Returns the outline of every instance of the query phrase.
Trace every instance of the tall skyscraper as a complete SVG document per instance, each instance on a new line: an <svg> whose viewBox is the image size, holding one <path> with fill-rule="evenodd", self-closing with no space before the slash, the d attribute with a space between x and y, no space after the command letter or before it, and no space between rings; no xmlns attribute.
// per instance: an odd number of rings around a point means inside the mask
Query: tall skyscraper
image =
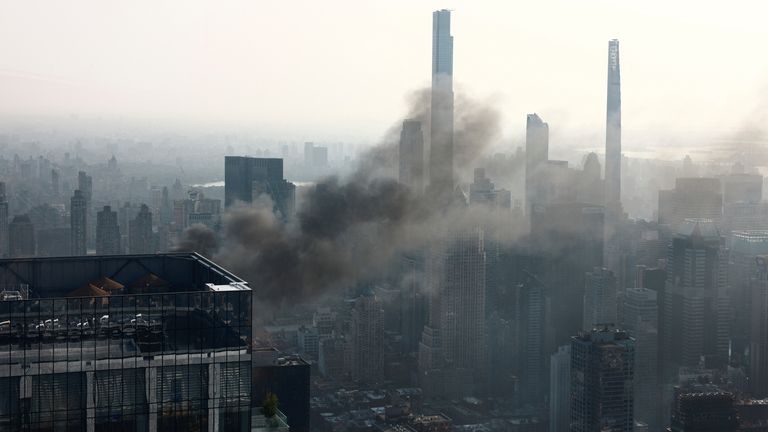
<svg viewBox="0 0 768 432"><path fill-rule="evenodd" d="M6 188L4 182L0 182L0 257L6 257L9 252L8 236L9 214L9 205L6 196Z"/></svg>
<svg viewBox="0 0 768 432"><path fill-rule="evenodd" d="M526 125L526 151L525 156L526 160L525 183L525 187L527 216L531 217L531 210L535 204L545 204L540 201L544 196L543 186L543 179L545 174L548 158L548 153L549 131L548 124L543 121L537 114L527 114Z"/></svg>
<svg viewBox="0 0 768 432"><path fill-rule="evenodd" d="M53 197L58 197L60 192L60 177L59 172L54 169L51 169L50 174L51 172L51 192Z"/></svg>
<svg viewBox="0 0 768 432"><path fill-rule="evenodd" d="M729 347L730 307L727 295L727 267L728 257L723 240L713 221L708 219L686 219L671 242L667 264L667 277L663 305L662 335L665 378L675 380L679 366L697 367L702 356L719 359L723 363L728 360Z"/></svg>
<svg viewBox="0 0 768 432"><path fill-rule="evenodd" d="M34 227L28 215L24 214L15 216L9 226L8 236L9 242L9 256L12 258L29 258L35 256L35 246Z"/></svg>
<svg viewBox="0 0 768 432"><path fill-rule="evenodd" d="M421 122L416 120L404 120L401 132L399 144L399 179L400 183L408 187L415 193L422 193L424 188L424 143Z"/></svg>
<svg viewBox="0 0 768 432"><path fill-rule="evenodd" d="M423 252L411 252L402 256L400 260L400 273L402 277L400 297L401 310L400 315L400 332L402 336L402 347L403 353L414 353L418 351L419 341L426 319L426 304L424 290L424 270L425 260Z"/></svg>
<svg viewBox="0 0 768 432"><path fill-rule="evenodd" d="M86 237L87 229L87 200L82 190L75 190L70 202L71 254L75 256L87 255Z"/></svg>
<svg viewBox="0 0 768 432"><path fill-rule="evenodd" d="M517 353L519 360L520 382L523 394L522 399L527 402L540 403L546 390L544 386L545 360L546 347L544 347L546 322L546 305L545 288L539 279L530 275L527 279L516 287L516 323L518 344Z"/></svg>
<svg viewBox="0 0 768 432"><path fill-rule="evenodd" d="M431 113L430 138L430 164L429 171L431 195L440 203L448 203L452 199L454 184L453 166L454 144L454 100L452 84L453 72L453 38L451 34L451 12L447 10L433 11L432 64Z"/></svg>
<svg viewBox="0 0 768 432"><path fill-rule="evenodd" d="M753 364L744 362L749 356L750 350L750 336L753 326L751 314L758 299L753 297L756 277L760 280L760 257L768 254L768 231L733 231L730 236L730 252L728 268L728 283L732 309L739 312L734 315L731 331L731 359L741 364Z"/></svg>
<svg viewBox="0 0 768 432"><path fill-rule="evenodd" d="M768 256L759 256L757 260L757 270L751 282L751 301L750 368L750 391L753 397L760 398L768 397Z"/></svg>
<svg viewBox="0 0 768 432"><path fill-rule="evenodd" d="M470 394L474 378L480 378L487 371L485 294L486 282L486 259L483 230L478 228L448 235L432 247L427 264L429 301L428 316L419 348L419 369L423 377L428 380L422 384L429 389L433 386L436 379L443 388L435 392L446 394ZM435 374L436 369L445 375ZM460 384L456 379L464 379Z"/></svg>
<svg viewBox="0 0 768 432"><path fill-rule="evenodd" d="M585 291L583 305L584 314L583 317L583 330L590 331L595 325L617 324L617 287L616 279L613 272L607 269L596 267L592 272L588 272L585 277Z"/></svg>
<svg viewBox="0 0 768 432"><path fill-rule="evenodd" d="M604 195L606 215L605 223L604 266L613 271L621 278L623 273L621 266L621 249L619 231L619 227L622 217L621 192L621 99L619 49L619 41L615 39L609 41L607 85L607 95L605 168Z"/></svg>
<svg viewBox="0 0 768 432"><path fill-rule="evenodd" d="M228 156L225 159L225 207L229 208L237 202L248 204L252 203L254 199L263 194L271 198L274 206L274 210L284 218L292 216L295 204L295 185L283 179L283 160L276 158L260 158Z"/></svg>
<svg viewBox="0 0 768 432"><path fill-rule="evenodd" d="M154 247L152 224L152 215L147 205L142 204L139 212L134 219L129 222L129 241L128 246L130 254L150 254L155 252Z"/></svg>
<svg viewBox="0 0 768 432"><path fill-rule="evenodd" d="M606 138L606 149L605 184L606 192L605 197L607 210L619 214L621 207L621 99L620 76L619 41L615 39L609 41L608 58L607 95Z"/></svg>
<svg viewBox="0 0 768 432"><path fill-rule="evenodd" d="M351 329L351 364L350 370L352 378L357 381L372 383L379 382L383 377L383 365L384 313L381 302L371 290L362 294L356 299L352 310Z"/></svg>
<svg viewBox="0 0 768 432"><path fill-rule="evenodd" d="M625 291L623 313L623 327L635 341L635 419L645 422L651 430L658 430L660 426L659 412L661 407L659 403L660 397L658 381L658 313L657 293L649 288L629 288Z"/></svg>
<svg viewBox="0 0 768 432"><path fill-rule="evenodd" d="M571 345L566 345L558 348L558 351L550 357L550 369L549 416L550 420L549 427L549 432L561 432L570 430L571 365Z"/></svg>
<svg viewBox="0 0 768 432"><path fill-rule="evenodd" d="M635 350L634 341L626 332L605 327L581 334L572 338L571 349L571 421L570 432L632 432L634 427L633 407L634 361Z"/></svg>
<svg viewBox="0 0 768 432"><path fill-rule="evenodd" d="M116 211L112 211L110 206L104 206L103 210L97 213L96 246L96 254L101 255L121 254L120 242L121 238L120 231L118 224L118 217Z"/></svg>
<svg viewBox="0 0 768 432"><path fill-rule="evenodd" d="M92 194L93 186L92 177L88 175L83 171L78 171L78 188L83 194L85 198L87 203L90 205L92 198Z"/></svg>
<svg viewBox="0 0 768 432"><path fill-rule="evenodd" d="M577 203L563 203L534 209L531 224L531 244L535 247L535 251L545 257L549 270L541 274L542 281L548 288L547 296L551 311L548 317L548 324L552 332L553 338L547 350L551 352L561 345L568 343L575 329L581 328L584 321L582 308L586 273L603 263L604 210L602 206L595 206Z"/></svg>
<svg viewBox="0 0 768 432"><path fill-rule="evenodd" d="M93 181L92 176L87 175L85 171L78 171L78 188L83 194L85 198L86 214L86 222L85 226L86 230L86 249L94 246L95 230L95 225L93 222L94 216L92 212L93 194Z"/></svg>

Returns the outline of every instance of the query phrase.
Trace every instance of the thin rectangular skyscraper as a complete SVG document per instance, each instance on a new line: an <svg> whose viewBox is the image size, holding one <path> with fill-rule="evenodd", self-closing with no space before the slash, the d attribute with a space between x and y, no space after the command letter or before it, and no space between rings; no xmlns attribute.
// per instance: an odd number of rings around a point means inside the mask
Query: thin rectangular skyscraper
<svg viewBox="0 0 768 432"><path fill-rule="evenodd" d="M621 196L621 100L620 77L619 40L614 39L609 41L607 87L606 145L605 182L606 193L605 198L607 211L618 212L620 208Z"/></svg>
<svg viewBox="0 0 768 432"><path fill-rule="evenodd" d="M609 40L607 84L606 140L605 161L605 179L604 183L605 191L604 203L605 207L605 221L604 266L621 276L618 228L622 213L621 196L621 105L620 82L619 42L617 39Z"/></svg>
<svg viewBox="0 0 768 432"><path fill-rule="evenodd" d="M429 171L431 192L438 202L447 203L452 195L454 183L453 174L453 163L454 105L452 84L453 66L453 38L450 31L450 10L440 10L433 12L432 76L431 106L430 147L430 167Z"/></svg>
<svg viewBox="0 0 768 432"><path fill-rule="evenodd" d="M420 121L407 119L403 123L399 144L399 177L400 183L409 187L412 192L419 194L423 193L424 149L423 135Z"/></svg>
<svg viewBox="0 0 768 432"><path fill-rule="evenodd" d="M530 216L534 204L541 204L542 190L542 180L545 174L544 172L548 158L548 147L549 133L548 124L541 119L537 114L527 114L526 125L526 150L525 192L527 215Z"/></svg>

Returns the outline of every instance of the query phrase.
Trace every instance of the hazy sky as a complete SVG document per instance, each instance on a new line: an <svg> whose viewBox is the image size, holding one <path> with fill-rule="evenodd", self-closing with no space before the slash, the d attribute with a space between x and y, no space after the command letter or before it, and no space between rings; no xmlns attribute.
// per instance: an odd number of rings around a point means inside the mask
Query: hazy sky
<svg viewBox="0 0 768 432"><path fill-rule="evenodd" d="M441 8L453 9L455 82L472 96L494 102L502 112L506 136L522 136L526 112L539 112L551 125L554 145L586 145L583 141L603 141L607 40L620 38L625 136L627 149L639 148L648 142L717 136L742 128L749 118L758 121L765 112L768 89L768 6L762 1L441 1L421 0L351 1L163 0L138 1L72 0L62 1L0 0L0 115L70 115L173 120L196 126L241 127L279 139L375 139L404 113L406 94L429 82L431 46L431 11Z"/></svg>

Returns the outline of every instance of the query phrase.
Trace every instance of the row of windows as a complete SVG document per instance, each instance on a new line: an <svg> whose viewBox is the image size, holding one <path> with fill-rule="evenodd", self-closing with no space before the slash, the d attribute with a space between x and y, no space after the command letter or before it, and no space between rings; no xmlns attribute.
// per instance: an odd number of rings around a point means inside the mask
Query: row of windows
<svg viewBox="0 0 768 432"><path fill-rule="evenodd" d="M87 298L14 301L0 302L0 365L7 364L66 360L85 360L155 355L165 353L195 353L234 348L246 349L250 344L250 292L183 293L141 296L116 296Z"/></svg>
<svg viewBox="0 0 768 432"><path fill-rule="evenodd" d="M213 380L219 388L217 405L220 411L220 422L233 425L247 425L250 411L250 362L221 363L212 369L207 365L166 366L153 369L119 369L94 372L90 384L86 373L66 373L25 377L0 378L0 431L23 430L85 430L89 392L93 398L94 424L111 432L123 430L147 431L150 410L146 387L154 385L158 430L207 430L208 422L210 372L218 374ZM245 430L233 426L220 430Z"/></svg>

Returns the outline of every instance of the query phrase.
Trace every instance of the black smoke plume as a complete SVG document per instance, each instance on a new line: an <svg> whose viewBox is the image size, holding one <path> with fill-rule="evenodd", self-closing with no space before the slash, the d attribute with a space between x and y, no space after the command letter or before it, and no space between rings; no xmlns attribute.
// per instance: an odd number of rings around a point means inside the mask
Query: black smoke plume
<svg viewBox="0 0 768 432"><path fill-rule="evenodd" d="M436 208L425 195L415 193L396 181L398 124L386 134L382 143L369 151L359 162L358 167L348 178L332 176L321 180L307 192L293 221L284 223L273 215L271 203L236 209L225 214L219 242L213 242L214 233L198 226L185 230L177 250L203 250L225 267L249 282L257 299L273 304L311 300L331 291L345 288L360 280L375 277L385 271L398 252L426 246L438 236L463 225L492 222L501 225L492 214L458 208L452 209ZM457 169L464 169L459 175L468 175L475 160L499 133L499 116L496 110L486 104L459 95L456 99L455 149ZM407 118L421 120L423 125L428 125L429 111L429 89L413 93ZM213 244L218 244L218 249L211 253Z"/></svg>

